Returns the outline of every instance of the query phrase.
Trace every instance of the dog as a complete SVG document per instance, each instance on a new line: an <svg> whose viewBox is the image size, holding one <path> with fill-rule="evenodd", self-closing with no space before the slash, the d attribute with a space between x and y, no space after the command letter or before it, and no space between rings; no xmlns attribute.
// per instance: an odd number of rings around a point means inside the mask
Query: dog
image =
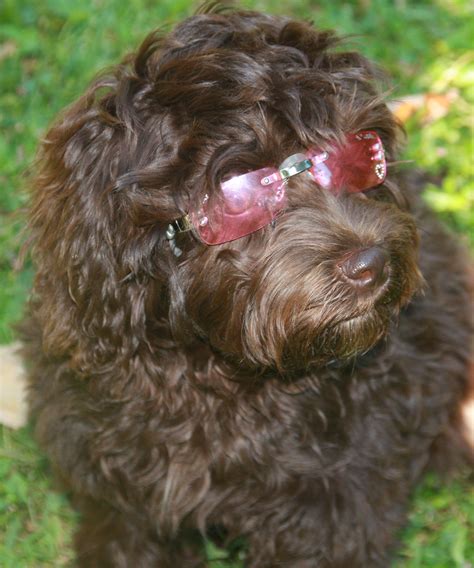
<svg viewBox="0 0 474 568"><path fill-rule="evenodd" d="M317 30L309 23L247 11L211 9L188 18L167 34L153 32L133 55L94 81L83 96L58 118L41 145L30 210L32 253L37 272L23 332L29 369L29 402L37 437L82 516L75 542L79 567L205 567L204 536L224 545L244 537L246 567L387 567L406 517L410 493L425 471L462 463L468 456L460 425L459 406L468 394L471 326L468 308L470 284L463 252L421 201L422 174L404 171L396 164L403 134L380 93L380 71L363 56L343 49L335 33Z"/></svg>

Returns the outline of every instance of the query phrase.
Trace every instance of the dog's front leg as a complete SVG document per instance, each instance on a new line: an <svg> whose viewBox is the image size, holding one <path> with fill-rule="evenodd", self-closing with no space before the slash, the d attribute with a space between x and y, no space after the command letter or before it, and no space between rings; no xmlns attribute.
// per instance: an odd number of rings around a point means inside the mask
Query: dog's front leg
<svg viewBox="0 0 474 568"><path fill-rule="evenodd" d="M77 505L82 515L80 527L75 539L78 567L83 568L200 568L205 567L203 538L195 531L181 530L176 537L160 537L158 531L143 518L117 510L104 503L88 499L81 499Z"/></svg>
<svg viewBox="0 0 474 568"><path fill-rule="evenodd" d="M397 495L390 497L390 483L375 483L371 490L380 497L378 503L373 502L370 496L362 495L356 486L352 486L349 478L340 484L336 481L333 487L315 491L313 495L301 496L286 505L276 504L274 508L275 514L269 517L267 512L265 518L255 522L253 531L249 536L249 545L246 568L387 568L398 531L406 519L407 495Z"/></svg>
<svg viewBox="0 0 474 568"><path fill-rule="evenodd" d="M151 456L156 454L155 431L147 428L139 401L131 401L138 405L133 423L143 426L129 438L120 426L130 407L115 401L102 402L102 397L92 398L87 391L87 385L66 371L62 374L47 366L43 359L39 359L31 373L30 401L36 425L36 437L50 455L53 467L61 484L70 492L81 517L76 543L78 565L83 568L196 568L202 566L204 555L202 539L197 533L180 529L181 519L176 522L177 530L161 529L158 510L162 502L160 495L153 501L143 488L159 488L162 481L159 457L154 462ZM151 470L157 472L153 482L146 484L142 477ZM149 461L140 460L140 456L150 457Z"/></svg>

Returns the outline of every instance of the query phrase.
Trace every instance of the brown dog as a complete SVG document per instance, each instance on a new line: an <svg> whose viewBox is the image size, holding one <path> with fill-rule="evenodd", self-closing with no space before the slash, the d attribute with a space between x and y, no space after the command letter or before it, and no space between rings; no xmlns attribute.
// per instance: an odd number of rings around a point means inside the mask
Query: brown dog
<svg viewBox="0 0 474 568"><path fill-rule="evenodd" d="M84 568L204 566L203 535L217 536L222 543L245 535L248 567L386 567L397 531L404 524L410 491L428 466L462 455L456 428L458 406L467 389L470 327L465 269L457 247L420 203L416 178L396 172L398 127L377 90L375 68L360 55L335 49L339 42L332 32L317 32L309 24L255 13L230 12L195 15L166 36L153 34L111 74L100 77L49 131L42 148L30 216L37 273L27 330L31 405L38 437L83 514L77 541L78 561Z"/></svg>

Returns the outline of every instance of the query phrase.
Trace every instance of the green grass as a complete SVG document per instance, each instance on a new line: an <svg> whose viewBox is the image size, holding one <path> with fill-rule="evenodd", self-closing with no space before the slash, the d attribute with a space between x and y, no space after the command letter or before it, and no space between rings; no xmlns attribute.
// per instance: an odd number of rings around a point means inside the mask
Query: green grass
<svg viewBox="0 0 474 568"><path fill-rule="evenodd" d="M19 316L31 282L32 271L28 264L21 270L15 269L22 240L23 208L26 202L26 174L31 166L37 142L56 113L80 94L98 70L117 61L126 52L134 48L146 32L155 27L168 25L193 11L186 0L0 0L0 343L8 343L15 337L10 326ZM349 43L386 67L394 81L392 98L412 93L455 93L456 100L442 119L425 124L422 112L418 113L407 123L408 141L405 158L430 171L437 184L428 186L427 199L449 226L469 242L474 243L474 201L472 110L474 102L474 53L468 50L474 36L474 20L470 2L462 0L361 0L349 2L338 0L248 0L244 6L311 19L320 27L330 27L352 36ZM64 496L53 491L48 464L32 440L28 428L15 432L2 428L0 440L0 566L7 568L67 566L71 557L69 543L76 518ZM405 568L466 568L474 557L472 540L474 504L468 480L461 478L445 487L431 477L418 491L414 499L410 525L403 535L404 546L398 566ZM211 549L213 558L224 553Z"/></svg>
<svg viewBox="0 0 474 568"><path fill-rule="evenodd" d="M432 476L426 479L423 485L419 487L414 497L414 502L409 525L403 533L403 541L405 546L401 553L398 568L423 568L427 567L446 568L470 568L474 559L474 497L468 477L462 477L448 485L442 483L436 477Z"/></svg>
<svg viewBox="0 0 474 568"><path fill-rule="evenodd" d="M54 566L68 566L72 557L70 543L76 516L69 506L65 496L52 490L51 478L46 459L39 451L32 439L30 431L26 428L15 433L3 427L0 431L0 567L5 568L22 568Z"/></svg>

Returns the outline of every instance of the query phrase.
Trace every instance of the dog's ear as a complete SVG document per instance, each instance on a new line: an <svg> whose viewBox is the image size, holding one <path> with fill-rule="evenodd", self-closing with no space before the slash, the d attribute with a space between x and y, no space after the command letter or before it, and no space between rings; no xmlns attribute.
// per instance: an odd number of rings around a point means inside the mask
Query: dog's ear
<svg viewBox="0 0 474 568"><path fill-rule="evenodd" d="M163 299L169 249L165 244L166 225L180 214L168 173L174 149L169 135L166 114L151 96L151 59L158 57L160 39L152 35L143 45L139 53L94 82L84 96L63 113L46 135L38 154L38 172L33 185L30 227L37 273L32 308L44 331L43 343L45 350L55 355L69 357L75 366L86 372L90 368L102 369L118 357L130 358L146 338L145 314L150 311L157 320L166 308Z"/></svg>

